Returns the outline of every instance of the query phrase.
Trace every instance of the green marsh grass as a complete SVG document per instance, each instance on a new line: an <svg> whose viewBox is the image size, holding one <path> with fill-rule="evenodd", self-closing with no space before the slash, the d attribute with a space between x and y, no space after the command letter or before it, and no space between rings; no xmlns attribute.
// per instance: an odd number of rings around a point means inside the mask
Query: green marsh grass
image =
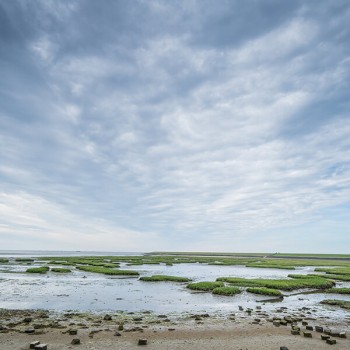
<svg viewBox="0 0 350 350"><path fill-rule="evenodd" d="M282 297L283 295L279 290L275 289L268 288L262 287L249 287L248 289L247 287L247 292L249 292L255 294L263 295L272 296Z"/></svg>
<svg viewBox="0 0 350 350"><path fill-rule="evenodd" d="M103 274L108 275L124 275L133 276L137 276L140 274L136 271L130 270L122 270L114 269L98 266L76 266L76 269L81 270L86 272L90 272Z"/></svg>
<svg viewBox="0 0 350 350"><path fill-rule="evenodd" d="M216 288L223 287L224 287L224 283L222 282L216 281L218 282L197 282L188 284L186 287L192 290L205 291L211 291Z"/></svg>
<svg viewBox="0 0 350 350"><path fill-rule="evenodd" d="M222 277L217 279L217 281L226 282L237 286L252 287L262 287L274 289L285 290L293 290L305 288L325 289L330 288L334 285L334 282L320 277L303 278L295 279L278 279L249 279L233 277Z"/></svg>
<svg viewBox="0 0 350 350"><path fill-rule="evenodd" d="M335 306L338 306L345 309L350 309L350 301L341 300L331 299L327 299L322 301L319 303L323 304Z"/></svg>
<svg viewBox="0 0 350 350"><path fill-rule="evenodd" d="M0 263L8 263L9 261L9 260L4 258L0 258Z"/></svg>
<svg viewBox="0 0 350 350"><path fill-rule="evenodd" d="M350 293L350 288L332 288L330 289L325 290L326 293L343 294L347 294L348 296Z"/></svg>
<svg viewBox="0 0 350 350"><path fill-rule="evenodd" d="M222 295L229 296L241 293L241 291L239 288L235 287L232 287L228 286L226 287L218 287L213 289L212 292L213 294L218 295Z"/></svg>
<svg viewBox="0 0 350 350"><path fill-rule="evenodd" d="M154 275L152 276L146 276L140 277L141 282L142 281L153 282L161 282L165 281L176 282L190 282L191 280L191 279L183 277L176 276L162 275Z"/></svg>
<svg viewBox="0 0 350 350"><path fill-rule="evenodd" d="M57 273L70 273L71 271L70 269L64 268L51 268L51 271Z"/></svg>
<svg viewBox="0 0 350 350"><path fill-rule="evenodd" d="M42 267L37 267L29 268L25 271L28 273L35 273L44 274L46 273L51 269L47 266L40 266Z"/></svg>
<svg viewBox="0 0 350 350"><path fill-rule="evenodd" d="M325 272L326 274L343 275L350 275L350 267L341 267L339 268L316 268L315 271L318 272Z"/></svg>

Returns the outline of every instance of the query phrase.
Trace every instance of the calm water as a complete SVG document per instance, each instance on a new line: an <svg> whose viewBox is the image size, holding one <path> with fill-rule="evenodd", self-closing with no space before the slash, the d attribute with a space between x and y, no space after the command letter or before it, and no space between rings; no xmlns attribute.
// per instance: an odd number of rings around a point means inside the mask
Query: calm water
<svg viewBox="0 0 350 350"><path fill-rule="evenodd" d="M0 308L11 308L18 309L41 308L59 311L71 310L105 312L110 311L124 311L129 312L152 311L158 313L213 312L224 314L237 311L239 305L253 308L257 305L262 305L257 301L266 299L266 296L258 296L244 292L239 295L229 297L213 295L209 293L195 293L185 288L185 284L181 284L166 282L153 283L140 281L136 278L114 277L74 270L71 274L63 275L51 273L44 275L19 274L0 272ZM288 270L249 268L242 266L217 266L202 264L181 264L172 266L158 265L127 266L121 264L122 269L136 270L143 276L158 274L162 274L189 277L196 281L214 281L217 277L230 276L253 278L285 278L293 271ZM294 311L303 306L313 308L313 317L326 316L341 318L346 317L346 312L332 307L319 305L319 301L326 299L343 299L350 300L349 296L341 296L326 294L308 294L306 295L295 295L284 298L283 302L277 303L266 303L264 309L268 311L280 306L285 306ZM27 265L0 265L0 269L21 272L25 272ZM305 274L313 272L314 267L301 267L292 273ZM35 256L29 253L13 255L20 256ZM350 287L350 283L339 283L339 286L345 286ZM89 252L78 252L82 255L94 255ZM55 252L56 256L61 255L68 256L67 251L62 254ZM116 253L106 253L105 255L116 255ZM102 255L97 251L95 255ZM46 251L43 255L48 256Z"/></svg>

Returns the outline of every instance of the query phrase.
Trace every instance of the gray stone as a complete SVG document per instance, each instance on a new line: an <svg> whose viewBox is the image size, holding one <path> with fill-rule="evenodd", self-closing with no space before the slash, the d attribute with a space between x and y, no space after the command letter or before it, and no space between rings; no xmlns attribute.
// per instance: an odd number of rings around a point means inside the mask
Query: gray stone
<svg viewBox="0 0 350 350"><path fill-rule="evenodd" d="M322 333L323 331L323 327L319 326L315 326L315 331L318 332Z"/></svg>
<svg viewBox="0 0 350 350"><path fill-rule="evenodd" d="M31 334L35 333L35 329L29 328L31 329L26 329L25 328L24 333Z"/></svg>
<svg viewBox="0 0 350 350"><path fill-rule="evenodd" d="M121 333L120 333L116 331L114 334L114 336L121 336Z"/></svg>
<svg viewBox="0 0 350 350"><path fill-rule="evenodd" d="M313 331L313 326L308 325L305 327L306 329L307 330Z"/></svg>
<svg viewBox="0 0 350 350"><path fill-rule="evenodd" d="M33 320L32 317L25 317L22 322L27 323L33 322L31 321Z"/></svg>
<svg viewBox="0 0 350 350"><path fill-rule="evenodd" d="M75 329L71 329L68 331L69 335L77 335L77 332L79 332Z"/></svg>
<svg viewBox="0 0 350 350"><path fill-rule="evenodd" d="M78 338L74 338L73 340L72 338L71 344L73 345L77 345L81 344L80 339Z"/></svg>
<svg viewBox="0 0 350 350"><path fill-rule="evenodd" d="M36 346L40 344L40 341L33 341L35 342L31 342L30 345L30 349L34 349L35 347Z"/></svg>
<svg viewBox="0 0 350 350"><path fill-rule="evenodd" d="M322 340L326 340L330 338L330 337L331 336L322 334L321 337Z"/></svg>
<svg viewBox="0 0 350 350"><path fill-rule="evenodd" d="M330 339L330 338L326 340L327 344L333 345L336 344L336 340L334 339Z"/></svg>
<svg viewBox="0 0 350 350"><path fill-rule="evenodd" d="M138 341L138 345L143 345L141 346L147 345L147 339L139 339Z"/></svg>
<svg viewBox="0 0 350 350"><path fill-rule="evenodd" d="M291 332L292 335L300 335L300 330L294 329L292 329Z"/></svg>
<svg viewBox="0 0 350 350"><path fill-rule="evenodd" d="M281 326L280 325L280 321L273 321L273 325L277 327Z"/></svg>
<svg viewBox="0 0 350 350"><path fill-rule="evenodd" d="M104 316L104 320L107 321L113 320L112 319L112 317L108 314L107 314Z"/></svg>
<svg viewBox="0 0 350 350"><path fill-rule="evenodd" d="M312 338L312 333L310 332L303 332L304 337Z"/></svg>
<svg viewBox="0 0 350 350"><path fill-rule="evenodd" d="M285 346L281 346L280 349L281 350L287 350L289 349Z"/></svg>
<svg viewBox="0 0 350 350"><path fill-rule="evenodd" d="M345 332L340 332L339 335L340 338L346 338L347 337Z"/></svg>
<svg viewBox="0 0 350 350"><path fill-rule="evenodd" d="M34 350L47 350L47 344L38 344L40 345L36 345L34 348Z"/></svg>

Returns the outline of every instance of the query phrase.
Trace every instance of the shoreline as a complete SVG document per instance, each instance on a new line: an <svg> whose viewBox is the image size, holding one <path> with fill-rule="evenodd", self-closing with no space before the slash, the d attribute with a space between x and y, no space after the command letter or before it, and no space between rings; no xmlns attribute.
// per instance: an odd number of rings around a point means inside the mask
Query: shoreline
<svg viewBox="0 0 350 350"><path fill-rule="evenodd" d="M336 348L340 350L350 349L350 339L337 337L336 332L347 332L350 325L350 316L343 322L330 319L315 319L311 316L300 317L282 308L282 312L277 312L273 315L269 315L261 308L244 310L244 315L237 313L225 317L217 314L167 315L161 315L148 312L117 314L110 314L66 312L51 312L47 310L18 310L0 309L0 350L21 349L29 349L29 344L34 341L39 341L48 345L48 350L70 349L74 348L94 350L111 349L131 349L138 348L138 339L147 339L147 347L155 350L166 349L210 349L224 347L230 349L259 349L263 350L278 349L283 345L291 349L328 349L329 345L321 339L321 333L315 331L315 326L320 326L333 332L332 339L336 340ZM291 335L292 326L300 327L300 335ZM80 345L76 346L71 344L74 338L80 339ZM303 331L311 332L312 338L307 338L303 336ZM310 331L305 330L306 324L314 328Z"/></svg>

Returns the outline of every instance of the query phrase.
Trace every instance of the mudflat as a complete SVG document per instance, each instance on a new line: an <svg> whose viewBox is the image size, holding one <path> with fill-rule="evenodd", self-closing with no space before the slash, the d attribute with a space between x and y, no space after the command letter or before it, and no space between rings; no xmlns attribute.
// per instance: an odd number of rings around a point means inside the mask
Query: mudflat
<svg viewBox="0 0 350 350"><path fill-rule="evenodd" d="M143 314L129 314L125 316L116 315L76 314L72 313L60 314L39 310L35 311L20 311L2 310L0 325L0 350L15 350L30 349L30 343L38 341L42 344L47 344L47 350L74 349L104 350L109 349L135 349L145 348L158 350L171 349L201 349L264 350L279 349L284 346L290 350L297 349L328 349L332 346L339 350L350 350L350 340L346 333L349 327L350 318L339 324L331 320L301 319L293 319L293 315L276 316L266 315L260 310L254 310L251 315L242 317L231 316L226 318L206 314L202 315L180 316L176 317L165 315ZM321 339L321 335L331 332L330 339L336 340L336 344L332 345ZM273 319L289 320L287 325L274 325ZM308 331L312 337L304 337L303 333L306 329L306 321L313 329ZM300 335L291 335L292 327L300 327ZM322 326L325 332L315 332L315 325ZM140 339L146 339L146 345L138 345ZM72 339L79 339L79 344L73 346Z"/></svg>

